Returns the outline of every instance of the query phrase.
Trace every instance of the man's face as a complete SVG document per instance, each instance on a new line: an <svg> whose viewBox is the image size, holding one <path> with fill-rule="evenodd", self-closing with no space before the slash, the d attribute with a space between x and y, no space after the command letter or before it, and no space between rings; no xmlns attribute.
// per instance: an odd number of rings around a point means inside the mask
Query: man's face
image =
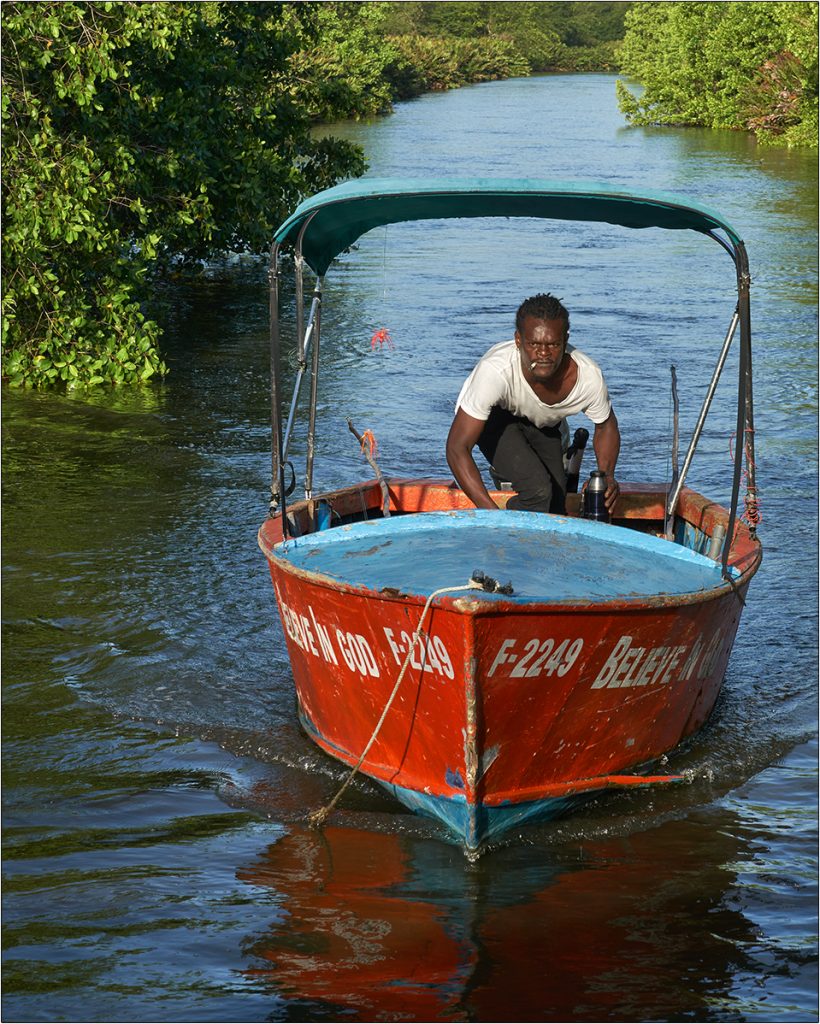
<svg viewBox="0 0 820 1024"><path fill-rule="evenodd" d="M515 341L521 355L522 369L527 380L538 382L548 382L561 368L568 338L567 325L563 319L543 320L528 315L524 320L522 332L515 332Z"/></svg>

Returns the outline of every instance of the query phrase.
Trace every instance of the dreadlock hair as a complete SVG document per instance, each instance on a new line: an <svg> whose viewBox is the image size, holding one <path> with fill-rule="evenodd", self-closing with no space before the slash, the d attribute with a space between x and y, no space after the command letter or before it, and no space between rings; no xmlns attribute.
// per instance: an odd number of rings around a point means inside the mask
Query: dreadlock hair
<svg viewBox="0 0 820 1024"><path fill-rule="evenodd" d="M517 310L515 322L517 332L522 333L525 317L533 317L539 320L550 320L563 319L569 332L569 316L568 312L559 299L549 293L540 293L525 300Z"/></svg>

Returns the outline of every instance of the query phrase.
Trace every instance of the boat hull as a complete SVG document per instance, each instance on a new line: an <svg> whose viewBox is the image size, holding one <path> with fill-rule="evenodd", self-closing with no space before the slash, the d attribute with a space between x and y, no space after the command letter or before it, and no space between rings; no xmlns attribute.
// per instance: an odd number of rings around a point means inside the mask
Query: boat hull
<svg viewBox="0 0 820 1024"><path fill-rule="evenodd" d="M738 545L736 582L693 593L607 600L586 606L576 601L550 602L459 592L437 596L427 610L417 643L412 641L427 603L423 595L353 585L298 566L277 554L275 522L261 533L286 638L303 726L324 751L352 767L367 748L361 770L384 786L406 806L441 820L470 851L528 820L562 815L582 797L605 789L675 781L680 777L636 774L704 725L716 703L740 619L743 597L761 556L755 543ZM403 677L381 727L373 734L402 672Z"/></svg>

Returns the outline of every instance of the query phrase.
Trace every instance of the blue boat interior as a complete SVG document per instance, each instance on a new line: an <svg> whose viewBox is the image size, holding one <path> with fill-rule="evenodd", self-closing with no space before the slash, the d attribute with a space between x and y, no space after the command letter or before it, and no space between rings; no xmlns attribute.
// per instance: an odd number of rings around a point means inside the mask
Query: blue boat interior
<svg viewBox="0 0 820 1024"><path fill-rule="evenodd" d="M719 563L699 552L671 541L631 529L563 516L474 509L379 518L338 526L281 542L274 554L300 569L326 576L335 581L370 590L426 595L439 588L466 584L477 570L512 588L512 596L475 592L489 600L568 602L591 603L703 592L724 584Z"/></svg>

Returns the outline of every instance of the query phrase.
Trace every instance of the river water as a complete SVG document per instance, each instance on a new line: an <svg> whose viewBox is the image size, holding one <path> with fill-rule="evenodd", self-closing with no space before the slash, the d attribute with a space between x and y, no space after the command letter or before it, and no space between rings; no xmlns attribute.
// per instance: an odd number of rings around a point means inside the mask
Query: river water
<svg viewBox="0 0 820 1024"><path fill-rule="evenodd" d="M472 865L436 825L412 817L363 778L351 786L323 833L308 829L305 815L331 798L344 774L300 733L284 643L256 531L266 512L269 463L265 269L252 260L210 267L197 285L157 294L171 376L147 391L3 395L4 1021L817 1021L817 493L816 162L807 154L762 149L743 134L624 128L609 75L541 77L481 85L404 103L388 118L333 127L366 147L373 176L472 175L604 179L625 187L665 190L715 206L744 235L752 265L758 480L762 497L764 564L752 586L719 706L706 729L668 764L693 776L687 787L603 797L564 821L523 828ZM534 291L553 290L571 309L573 341L604 365L624 437L620 479L666 479L670 461L669 364L678 368L683 438L688 438L732 311L733 269L725 252L708 239L658 231L514 222L389 227L367 237L327 275L317 483L330 486L369 475L344 420L375 431L383 470L391 474L446 473L443 445L459 383L488 345L511 336L514 308ZM690 480L698 490L728 500L735 366L730 358ZM395 348L371 351L371 334L387 327Z"/></svg>

